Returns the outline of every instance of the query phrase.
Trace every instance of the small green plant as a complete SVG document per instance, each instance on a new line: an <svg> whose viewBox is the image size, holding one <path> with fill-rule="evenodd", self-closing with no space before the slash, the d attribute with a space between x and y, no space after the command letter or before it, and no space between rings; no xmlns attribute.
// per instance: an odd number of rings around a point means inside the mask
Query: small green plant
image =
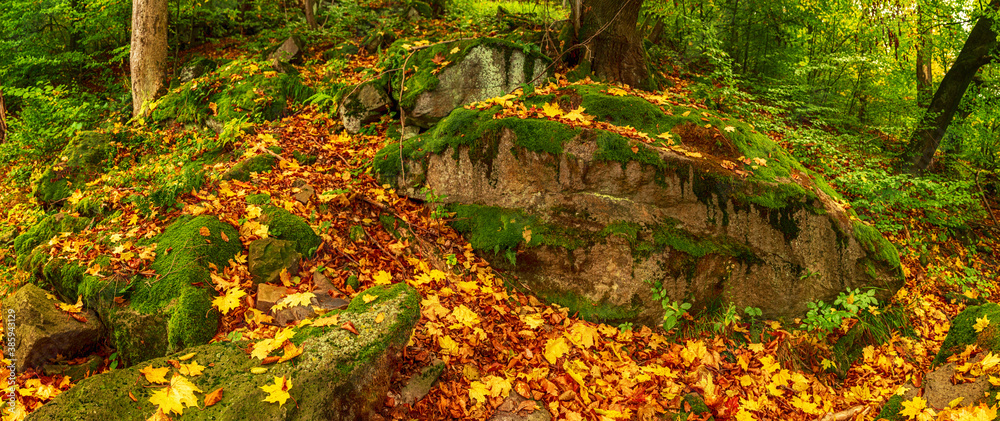
<svg viewBox="0 0 1000 421"><path fill-rule="evenodd" d="M431 217L434 219L442 219L451 216L443 204L443 200L448 197L445 195L436 195L433 190L427 186L424 186L420 192L425 195L426 201L432 208Z"/></svg>
<svg viewBox="0 0 1000 421"><path fill-rule="evenodd" d="M446 261L449 266L453 266L457 265L457 258L455 254L447 254L446 256L445 254Z"/></svg>
<svg viewBox="0 0 1000 421"><path fill-rule="evenodd" d="M878 301L874 296L876 290L872 289L862 292L859 288L840 293L832 305L821 301L807 303L808 311L806 316L802 321L803 326L808 330L817 332L822 335L828 334L839 328L845 319L856 317L860 311L865 310L878 305Z"/></svg>
<svg viewBox="0 0 1000 421"><path fill-rule="evenodd" d="M664 310L662 325L665 331L669 331L677 326L682 316L693 306L689 303L672 300L667 293L661 282L651 282L647 280L646 282L651 284L653 296L654 300L660 301L661 305Z"/></svg>
<svg viewBox="0 0 1000 421"><path fill-rule="evenodd" d="M116 369L120 364L120 359L117 351L114 351L109 357L110 364L109 365L109 371L112 371Z"/></svg>
<svg viewBox="0 0 1000 421"><path fill-rule="evenodd" d="M762 315L762 311L760 308L747 306L744 310L745 315L750 318L760 318Z"/></svg>
<svg viewBox="0 0 1000 421"><path fill-rule="evenodd" d="M625 323L620 324L617 326L620 331L632 331L633 329L633 323L629 322L625 322Z"/></svg>

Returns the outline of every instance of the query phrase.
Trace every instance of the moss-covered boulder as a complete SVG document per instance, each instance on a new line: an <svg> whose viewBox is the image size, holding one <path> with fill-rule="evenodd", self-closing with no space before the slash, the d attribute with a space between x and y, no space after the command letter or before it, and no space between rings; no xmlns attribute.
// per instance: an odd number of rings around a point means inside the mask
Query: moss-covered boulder
<svg viewBox="0 0 1000 421"><path fill-rule="evenodd" d="M48 253L44 250L40 250L36 254L34 250L64 232L77 232L86 227L91 221L90 219L71 215L63 212L59 212L47 216L16 237L13 243L14 250L17 255L17 263L19 268L26 271L38 273L48 260Z"/></svg>
<svg viewBox="0 0 1000 421"><path fill-rule="evenodd" d="M943 364L950 356L963 352L968 345L976 345L980 349L1000 354L1000 330L993 321L1000 321L1000 305L993 303L988 303L983 305L968 307L956 316L953 321L944 342L935 357L934 365ZM975 325L979 319L984 318L990 321L989 325L977 332Z"/></svg>
<svg viewBox="0 0 1000 421"><path fill-rule="evenodd" d="M288 100L301 101L313 94L312 89L303 85L296 74L274 72L269 62L246 59L239 59L224 63L219 63L218 67L175 88L155 102L151 117L155 121L173 120L178 122L202 124L210 117L223 124L235 119L245 119L252 122L262 122L279 118L284 113Z"/></svg>
<svg viewBox="0 0 1000 421"><path fill-rule="evenodd" d="M848 288L878 287L878 299L887 299L903 284L897 251L877 231L856 221L836 192L769 139L743 123L696 108L673 106L663 98L630 96L601 85L580 85L557 89L542 89L524 98L512 98L509 108L522 107L531 118L505 117L499 105L488 109L457 109L424 135L378 152L375 166L383 181L394 184L402 194L423 198L423 186L452 206L454 225L497 264L512 266L513 273L540 296L596 320L659 322L662 304L653 298L654 292L666 294L668 300L693 303L695 310L719 301L762 309L767 317L801 317L809 301L831 300ZM576 112L574 127L546 117L545 106L552 115Z"/></svg>
<svg viewBox="0 0 1000 421"><path fill-rule="evenodd" d="M251 173L258 173L272 170L277 163L277 158L269 154L258 154L246 159L235 165L228 171L222 174L221 179L225 180L229 180L233 179L246 182L250 180Z"/></svg>
<svg viewBox="0 0 1000 421"><path fill-rule="evenodd" d="M62 205L62 202L73 194L74 190L85 189L86 183L101 176L105 170L105 166L115 157L116 149L111 142L111 135L97 132L80 132L67 144L51 166L44 172L35 185L33 195L44 208L51 209Z"/></svg>
<svg viewBox="0 0 1000 421"><path fill-rule="evenodd" d="M243 249L238 232L230 225L220 221L214 216L181 217L173 223L159 236L152 240L156 245L156 259L151 266L157 275L153 277L138 277L131 279L106 278L84 275L77 265L68 265L60 271L64 279L68 273L79 272L81 278L78 288L88 307L96 309L111 331L111 342L127 366L188 347L207 343L217 332L220 315L210 302L216 295L209 276L209 264L222 268ZM114 301L115 296L126 299Z"/></svg>
<svg viewBox="0 0 1000 421"><path fill-rule="evenodd" d="M270 205L266 205L262 209L261 223L267 225L270 236L282 240L291 241L294 245L296 251L303 256L307 257L311 257L315 252L322 240L313 230L307 222L302 218L289 212L285 209Z"/></svg>
<svg viewBox="0 0 1000 421"><path fill-rule="evenodd" d="M210 407L185 409L182 415L172 418L180 420L338 420L371 419L376 408L383 406L391 375L397 368L398 355L409 339L419 317L420 295L405 283L391 286L377 286L357 295L346 310L333 311L322 317L339 316L339 322L330 326L297 328L291 341L304 348L303 354L291 361L267 366L267 373L253 374L251 368L260 367L260 361L246 354L247 342L223 342L185 349L182 353L196 353L192 360L206 367L201 376L185 376L204 393L197 393L197 401L202 402L204 394L223 387L223 400ZM60 420L105 419L139 420L148 418L157 409L148 400L157 389L144 381L137 366L103 374L85 379L31 414L28 420ZM264 402L268 394L260 387L274 383L276 376L291 379L290 400L282 405ZM142 366L165 367L170 359L176 360L178 354L145 362ZM338 326L350 321L358 331L358 336ZM369 303L363 301L364 296L378 297Z"/></svg>
<svg viewBox="0 0 1000 421"><path fill-rule="evenodd" d="M407 71L404 81L403 72L393 72L378 80L351 90L345 98L341 108L341 118L349 131L365 122L378 120L378 111L388 96L394 108L404 110L407 118L406 124L427 128L446 116L455 108L478 101L506 95L526 83L542 84L550 60L534 48L494 38L477 38L439 44L413 51L414 40L398 40L391 45L380 63L383 68L401 68L405 63Z"/></svg>

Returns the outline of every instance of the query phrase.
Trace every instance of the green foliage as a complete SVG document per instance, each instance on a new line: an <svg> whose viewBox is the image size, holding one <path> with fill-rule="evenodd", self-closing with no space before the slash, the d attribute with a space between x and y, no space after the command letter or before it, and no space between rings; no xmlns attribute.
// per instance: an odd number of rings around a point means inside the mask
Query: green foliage
<svg viewBox="0 0 1000 421"><path fill-rule="evenodd" d="M77 132L94 127L107 109L96 104L102 103L96 96L67 88L47 85L39 87L4 89L4 99L20 99L21 113L9 120L10 140L0 145L0 161L4 162L25 164L49 159L60 151Z"/></svg>
<svg viewBox="0 0 1000 421"><path fill-rule="evenodd" d="M984 215L976 194L975 180L951 180L935 174L916 176L909 174L893 174L881 169L862 169L848 172L840 176L837 181L842 190L854 200L850 201L862 220L870 220L879 231L894 232L903 228L898 221L914 217L941 227L954 229L966 227L968 222ZM878 218L877 215L892 215L896 218Z"/></svg>
<svg viewBox="0 0 1000 421"><path fill-rule="evenodd" d="M863 292L859 289L840 293L832 305L820 301L807 303L808 310L806 316L802 321L803 327L810 331L814 331L824 336L839 328L844 320L848 318L856 317L860 311L877 306L878 302L874 296L876 291L872 289Z"/></svg>
<svg viewBox="0 0 1000 421"><path fill-rule="evenodd" d="M651 286L653 299L660 302L664 312L662 322L662 326L665 331L669 331L677 326L681 318L693 305L685 302L679 302L670 298L663 286L662 282L653 282L646 280Z"/></svg>

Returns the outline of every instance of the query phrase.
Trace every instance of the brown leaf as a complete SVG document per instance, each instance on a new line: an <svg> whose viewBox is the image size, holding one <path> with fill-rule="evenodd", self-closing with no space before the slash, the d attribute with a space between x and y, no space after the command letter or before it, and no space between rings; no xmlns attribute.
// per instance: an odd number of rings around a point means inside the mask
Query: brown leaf
<svg viewBox="0 0 1000 421"><path fill-rule="evenodd" d="M224 241L229 242L229 238L228 237L225 233L226 232L220 232L221 237L223 240Z"/></svg>
<svg viewBox="0 0 1000 421"><path fill-rule="evenodd" d="M359 333L355 327L352 322L348 321L339 326L343 329L347 330L352 333L356 335L360 334Z"/></svg>
<svg viewBox="0 0 1000 421"><path fill-rule="evenodd" d="M129 391L128 394L129 398L134 402L137 402L137 398L135 398L135 397L131 391Z"/></svg>
<svg viewBox="0 0 1000 421"><path fill-rule="evenodd" d="M204 406L208 407L212 406L217 403L222 399L223 393L223 388L221 387L211 392L205 396L204 401Z"/></svg>
<svg viewBox="0 0 1000 421"><path fill-rule="evenodd" d="M445 57L439 52L430 60L435 64L439 65L444 61Z"/></svg>
<svg viewBox="0 0 1000 421"><path fill-rule="evenodd" d="M83 316L79 314L73 313L71 313L70 316L82 323L87 323L88 320Z"/></svg>
<svg viewBox="0 0 1000 421"><path fill-rule="evenodd" d="M279 361L281 357L277 356L270 356L265 358L264 358L261 363L262 365L266 365L273 364Z"/></svg>
<svg viewBox="0 0 1000 421"><path fill-rule="evenodd" d="M199 230L200 235L205 236L207 236L206 237L210 235L210 232L208 228L203 226Z"/></svg>

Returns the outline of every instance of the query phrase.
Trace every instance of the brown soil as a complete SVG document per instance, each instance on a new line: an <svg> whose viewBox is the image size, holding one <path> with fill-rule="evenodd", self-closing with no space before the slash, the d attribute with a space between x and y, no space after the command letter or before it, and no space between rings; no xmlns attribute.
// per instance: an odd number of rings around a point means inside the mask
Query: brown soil
<svg viewBox="0 0 1000 421"><path fill-rule="evenodd" d="M691 123L685 123L675 127L672 131L680 136L682 143L686 149L690 149L719 158L731 160L735 161L740 155L739 151L735 147L716 127L708 128Z"/></svg>

